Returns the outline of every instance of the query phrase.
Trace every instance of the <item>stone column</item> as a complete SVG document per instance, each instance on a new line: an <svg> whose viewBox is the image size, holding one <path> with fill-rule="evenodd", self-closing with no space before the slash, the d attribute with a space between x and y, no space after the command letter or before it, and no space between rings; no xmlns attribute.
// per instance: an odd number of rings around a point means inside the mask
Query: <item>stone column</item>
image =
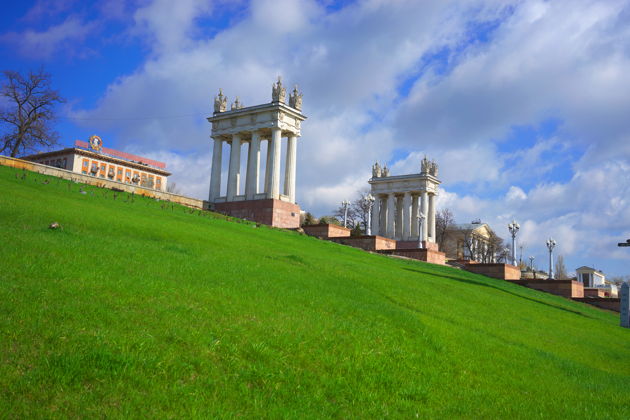
<svg viewBox="0 0 630 420"><path fill-rule="evenodd" d="M227 192L227 201L233 201L235 197L239 193L240 173L240 161L241 141L241 137L237 134L233 134L232 138L230 155L228 179Z"/></svg>
<svg viewBox="0 0 630 420"><path fill-rule="evenodd" d="M272 132L270 144L270 153L271 157L269 170L270 176L268 198L279 199L280 187L280 169L281 147L281 128L272 128Z"/></svg>
<svg viewBox="0 0 630 420"><path fill-rule="evenodd" d="M396 198L394 194L388 194L387 199L387 221L386 236L390 238L395 238L395 225L396 213L395 202Z"/></svg>
<svg viewBox="0 0 630 420"><path fill-rule="evenodd" d="M431 242L436 242L436 229L435 206L435 197L434 193L429 195L428 214L428 221L429 235L431 239Z"/></svg>
<svg viewBox="0 0 630 420"><path fill-rule="evenodd" d="M380 197L377 196L373 206L372 209L372 214L371 223L372 221L371 231L372 235L379 235L380 233L379 229L380 227L380 207L381 201Z"/></svg>
<svg viewBox="0 0 630 420"><path fill-rule="evenodd" d="M396 210L395 233L395 238L398 240L402 240L403 226L403 203L402 205L403 197L401 196L396 196Z"/></svg>
<svg viewBox="0 0 630 420"><path fill-rule="evenodd" d="M377 235L386 236L387 230L387 210L388 212L387 205L388 207L387 196L379 196L380 210L379 233Z"/></svg>
<svg viewBox="0 0 630 420"><path fill-rule="evenodd" d="M412 195L411 216L411 229L410 234L412 239L418 239L419 235L418 228L418 203L419 199L418 195Z"/></svg>
<svg viewBox="0 0 630 420"><path fill-rule="evenodd" d="M223 141L219 138L214 138L213 156L211 172L211 176L209 196L209 201L214 202L220 195L221 178L222 162L222 149Z"/></svg>
<svg viewBox="0 0 630 420"><path fill-rule="evenodd" d="M402 204L402 239L407 241L411 239L411 212L410 214L411 206L411 196L410 192L406 192L403 197Z"/></svg>
<svg viewBox="0 0 630 420"><path fill-rule="evenodd" d="M247 200L253 200L258 192L259 184L260 160L260 136L258 132L254 131L249 145L247 174L245 192Z"/></svg>
<svg viewBox="0 0 630 420"><path fill-rule="evenodd" d="M422 231L422 240L424 241L428 241L428 220L429 222L428 213L428 194L425 190L421 194L421 211L425 216L424 225Z"/></svg>
<svg viewBox="0 0 630 420"><path fill-rule="evenodd" d="M271 160L272 156L271 147L271 139L266 139L267 141L266 164L265 171L264 188L264 192L265 194L269 194L270 190L271 172L270 173L271 165Z"/></svg>
<svg viewBox="0 0 630 420"><path fill-rule="evenodd" d="M295 203L295 194L296 174L296 170L297 138L294 134L288 137L286 160L285 175L284 194L289 197L290 203Z"/></svg>

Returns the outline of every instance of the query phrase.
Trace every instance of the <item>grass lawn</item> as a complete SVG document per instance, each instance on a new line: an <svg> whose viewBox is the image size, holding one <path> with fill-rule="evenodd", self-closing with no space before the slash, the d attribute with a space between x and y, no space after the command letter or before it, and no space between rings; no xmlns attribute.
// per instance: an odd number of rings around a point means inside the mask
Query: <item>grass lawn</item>
<svg viewBox="0 0 630 420"><path fill-rule="evenodd" d="M54 417L251 418L535 418L630 418L630 330L620 328L618 315L561 298L448 267L384 257L294 233L236 221L162 202L73 183L0 166L0 418ZM60 222L62 230L47 229L52 221Z"/></svg>

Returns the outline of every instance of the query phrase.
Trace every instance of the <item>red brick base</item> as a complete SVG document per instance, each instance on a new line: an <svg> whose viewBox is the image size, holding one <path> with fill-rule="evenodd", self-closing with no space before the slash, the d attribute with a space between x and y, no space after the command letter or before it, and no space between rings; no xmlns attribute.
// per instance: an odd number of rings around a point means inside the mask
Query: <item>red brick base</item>
<svg viewBox="0 0 630 420"><path fill-rule="evenodd" d="M512 281L514 283L530 288L561 296L568 298L584 298L584 291L583 284L573 280L528 280L522 280Z"/></svg>
<svg viewBox="0 0 630 420"><path fill-rule="evenodd" d="M470 262L465 265L465 270L490 277L506 280L519 280L521 275L520 269L517 267L509 264L495 263L482 263Z"/></svg>
<svg viewBox="0 0 630 420"><path fill-rule="evenodd" d="M321 239L324 239L340 237L351 237L351 229L342 226L338 226L333 224L319 224L317 225L308 225L301 227L307 235L317 237Z"/></svg>
<svg viewBox="0 0 630 420"><path fill-rule="evenodd" d="M214 203L214 210L227 215L252 221L275 227L284 228L298 228L300 224L300 209L298 205L274 199L264 199L260 200L254 200L219 203Z"/></svg>
<svg viewBox="0 0 630 420"><path fill-rule="evenodd" d="M375 235L370 236L364 235L362 236L350 237L337 237L329 238L331 241L354 247L363 249L367 251L376 251L384 249L396 249L396 240L391 239Z"/></svg>
<svg viewBox="0 0 630 420"><path fill-rule="evenodd" d="M381 250L377 252L388 255L395 255L402 256L427 262L441 265L445 265L446 256L445 253L429 248L430 249L422 248L414 248L416 249L404 248L406 249L385 250Z"/></svg>
<svg viewBox="0 0 630 420"><path fill-rule="evenodd" d="M418 241L402 241L398 240L397 243L396 249L411 249L418 250ZM424 249L428 249L432 251L439 251L439 247L437 243L426 241L422 241L422 244L420 248Z"/></svg>
<svg viewBox="0 0 630 420"><path fill-rule="evenodd" d="M582 298L573 298L573 300L595 306L600 308L618 312L620 312L620 298L613 298L591 297L584 297Z"/></svg>

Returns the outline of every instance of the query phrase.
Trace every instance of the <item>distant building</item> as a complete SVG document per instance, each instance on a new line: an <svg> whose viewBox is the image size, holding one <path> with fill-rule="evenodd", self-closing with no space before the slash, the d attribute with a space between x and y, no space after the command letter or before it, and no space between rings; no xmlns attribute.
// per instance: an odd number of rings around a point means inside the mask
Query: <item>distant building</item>
<svg viewBox="0 0 630 420"><path fill-rule="evenodd" d="M605 285L605 277L604 273L599 270L585 266L576 269L577 281L583 283L584 287L592 288Z"/></svg>
<svg viewBox="0 0 630 420"><path fill-rule="evenodd" d="M583 284L586 294L598 296L613 297L618 297L618 290L616 285L607 281L603 272L594 268L585 266L576 269L576 275L577 281ZM592 291L587 291L587 289L596 289L595 293Z"/></svg>
<svg viewBox="0 0 630 420"><path fill-rule="evenodd" d="M91 136L89 142L77 140L74 147L50 152L40 153L24 157L22 159L84 174L161 191L166 191L167 185L167 177L171 175L166 169L165 163L134 155L120 151L103 147L102 139L98 136Z"/></svg>
<svg viewBox="0 0 630 420"><path fill-rule="evenodd" d="M503 250L497 248L497 236L488 224L475 221L471 223L461 224L455 224L447 228L442 243L442 251L446 253L447 258L462 260L471 260L486 263L493 263L497 261L497 257Z"/></svg>

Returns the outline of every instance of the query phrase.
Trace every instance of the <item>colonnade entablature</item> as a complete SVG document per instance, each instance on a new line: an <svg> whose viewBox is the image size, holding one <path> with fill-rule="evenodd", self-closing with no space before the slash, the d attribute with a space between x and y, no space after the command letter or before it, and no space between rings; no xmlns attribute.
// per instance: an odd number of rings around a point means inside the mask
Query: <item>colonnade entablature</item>
<svg viewBox="0 0 630 420"><path fill-rule="evenodd" d="M289 98L289 104L285 103L286 91L280 79L272 87L272 102L265 104L246 107L237 98L228 112L227 107L227 99L221 90L215 98L213 116L206 119L212 124L211 137L214 143L209 199L210 203L225 203L229 202L265 199L274 199L295 203L297 139L301 134L301 122L307 118L301 113L302 95L295 87ZM221 196L222 151L224 142L230 145L229 167L226 194ZM286 157L284 179L284 189L280 191L282 137L287 139ZM267 140L267 152L263 187L258 186L261 175L261 144ZM248 144L247 166L245 170L241 171L241 149L244 144ZM241 172L246 172L245 194L240 194Z"/></svg>
<svg viewBox="0 0 630 420"><path fill-rule="evenodd" d="M403 241L413 241L436 242L436 233L435 220L436 206L435 201L438 194L440 182L437 177L438 167L435 162L431 162L424 158L421 164L421 172L417 174L390 176L386 167L381 168L377 162L373 167L373 177L369 180L372 195L375 199L373 210L371 230L373 234Z"/></svg>

